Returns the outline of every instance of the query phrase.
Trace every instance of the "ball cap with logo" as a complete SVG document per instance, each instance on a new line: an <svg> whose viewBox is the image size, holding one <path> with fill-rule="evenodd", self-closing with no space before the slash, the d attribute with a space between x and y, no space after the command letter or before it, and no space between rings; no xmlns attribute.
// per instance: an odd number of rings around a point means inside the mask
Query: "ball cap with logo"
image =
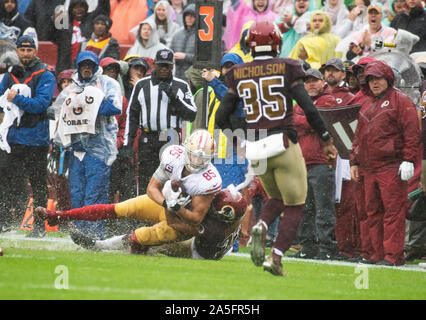
<svg viewBox="0 0 426 320"><path fill-rule="evenodd" d="M19 37L16 43L16 47L19 48L24 47L28 48L32 48L36 49L36 46L35 41L31 36L25 35L20 37Z"/></svg>
<svg viewBox="0 0 426 320"><path fill-rule="evenodd" d="M331 58L324 64L322 66L320 70L322 72L324 72L327 67L331 66L335 68L340 71L345 71L346 68L345 67L344 63L341 59L337 58Z"/></svg>
<svg viewBox="0 0 426 320"><path fill-rule="evenodd" d="M317 69L311 68L312 69L308 69L305 73L304 81L311 77L318 79L323 80L323 76L321 72Z"/></svg>
<svg viewBox="0 0 426 320"><path fill-rule="evenodd" d="M168 49L162 49L158 51L157 51L154 63L157 64L174 64L174 52Z"/></svg>

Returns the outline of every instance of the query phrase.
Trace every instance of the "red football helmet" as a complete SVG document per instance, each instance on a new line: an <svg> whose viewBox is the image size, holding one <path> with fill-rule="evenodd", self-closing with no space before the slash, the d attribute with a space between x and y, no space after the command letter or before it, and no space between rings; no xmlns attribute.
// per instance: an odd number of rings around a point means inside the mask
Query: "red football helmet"
<svg viewBox="0 0 426 320"><path fill-rule="evenodd" d="M240 193L235 200L228 189L224 189L215 195L213 201L213 205L216 210L221 214L226 217L227 220L232 220L241 218L244 214L247 208L247 203Z"/></svg>
<svg viewBox="0 0 426 320"><path fill-rule="evenodd" d="M280 31L274 23L270 21L258 21L251 25L247 38L248 45L252 53L272 52L279 53L281 48L282 43L282 39Z"/></svg>

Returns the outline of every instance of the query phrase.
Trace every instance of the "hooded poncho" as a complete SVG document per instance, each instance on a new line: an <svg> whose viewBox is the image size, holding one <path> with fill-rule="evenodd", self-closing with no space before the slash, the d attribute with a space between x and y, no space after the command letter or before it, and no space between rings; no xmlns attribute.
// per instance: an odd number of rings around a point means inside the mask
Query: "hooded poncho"
<svg viewBox="0 0 426 320"><path fill-rule="evenodd" d="M339 37L331 33L331 20L328 15L324 12L320 11L316 11L311 15L310 24L311 33L307 35L298 41L295 46L291 52L289 57L294 59L298 59L298 56L301 45L307 41L312 41L314 46L317 37L321 37L325 42L325 46L322 52L321 61L321 65L330 59L335 57L339 57L339 54L336 54L335 49L340 40ZM314 31L313 24L313 17L316 15L320 15L325 19L322 25L319 29Z"/></svg>
<svg viewBox="0 0 426 320"><path fill-rule="evenodd" d="M266 20L273 21L277 18L277 14L272 11L268 0L268 5L265 11L261 13L256 11L254 8L253 2L254 1L250 0L250 6L244 0L239 0L236 6L229 6L227 16L226 24L226 28L223 37L227 50L229 50L240 41L241 32L245 23L249 21L255 21Z"/></svg>

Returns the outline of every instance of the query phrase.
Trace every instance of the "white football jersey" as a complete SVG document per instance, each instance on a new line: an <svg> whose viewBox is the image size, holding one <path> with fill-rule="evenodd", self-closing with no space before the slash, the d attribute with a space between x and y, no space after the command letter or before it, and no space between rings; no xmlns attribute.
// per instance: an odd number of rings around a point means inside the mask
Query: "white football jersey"
<svg viewBox="0 0 426 320"><path fill-rule="evenodd" d="M219 173L213 164L209 163L208 167L196 173L192 173L184 177L182 177L185 165L185 151L183 147L179 145L172 145L163 150L161 157L161 161L160 166L155 173L154 177L161 182L165 183L168 180L174 180L181 181L185 189L186 193L192 197L198 195L214 194L218 192L222 189L222 180Z"/></svg>

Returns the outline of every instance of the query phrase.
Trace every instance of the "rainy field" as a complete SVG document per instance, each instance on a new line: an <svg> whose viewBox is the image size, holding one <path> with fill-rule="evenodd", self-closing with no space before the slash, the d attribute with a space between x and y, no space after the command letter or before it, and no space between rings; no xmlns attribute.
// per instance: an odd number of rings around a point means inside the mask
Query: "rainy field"
<svg viewBox="0 0 426 320"><path fill-rule="evenodd" d="M0 257L0 300L13 300L17 299L32 300L59 299L57 300L83 299L107 300L111 299L142 300L281 300L285 299L310 300L352 300L389 299L426 300L426 270L415 264L395 268L371 266L341 262L325 262L310 260L284 259L284 269L289 274L286 278L275 277L252 264L249 255L249 248L240 248L240 252L229 255L220 261L208 261L172 258L161 255L155 256L131 255L125 252L93 252L82 249L73 244L66 234L61 237L49 236L39 240L26 238L23 234L1 234L0 245L5 254Z"/></svg>

